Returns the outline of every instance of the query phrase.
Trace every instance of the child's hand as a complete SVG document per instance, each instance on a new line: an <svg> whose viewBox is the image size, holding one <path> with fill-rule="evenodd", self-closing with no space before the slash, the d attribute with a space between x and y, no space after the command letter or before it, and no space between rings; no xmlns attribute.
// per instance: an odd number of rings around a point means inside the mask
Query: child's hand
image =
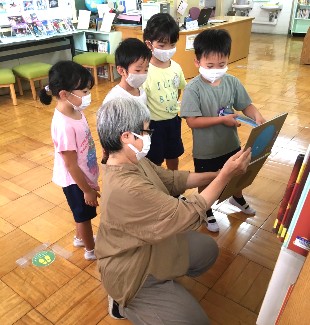
<svg viewBox="0 0 310 325"><path fill-rule="evenodd" d="M219 117L222 119L222 124L226 125L227 126L234 127L234 126L238 127L242 124L240 122L236 120L237 114L229 114L227 115Z"/></svg>
<svg viewBox="0 0 310 325"><path fill-rule="evenodd" d="M84 199L86 204L92 206L99 206L99 204L97 198L100 198L100 195L96 190L92 189L88 192L84 192Z"/></svg>
<svg viewBox="0 0 310 325"><path fill-rule="evenodd" d="M260 125L266 122L266 120L261 116L257 117L255 119L256 124L259 125Z"/></svg>

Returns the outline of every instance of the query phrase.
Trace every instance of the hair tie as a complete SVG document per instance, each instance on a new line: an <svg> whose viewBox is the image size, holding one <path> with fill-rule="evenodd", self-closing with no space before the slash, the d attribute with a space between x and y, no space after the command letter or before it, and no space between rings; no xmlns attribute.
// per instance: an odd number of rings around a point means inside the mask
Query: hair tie
<svg viewBox="0 0 310 325"><path fill-rule="evenodd" d="M45 88L46 92L49 92L50 90L49 85L46 85Z"/></svg>

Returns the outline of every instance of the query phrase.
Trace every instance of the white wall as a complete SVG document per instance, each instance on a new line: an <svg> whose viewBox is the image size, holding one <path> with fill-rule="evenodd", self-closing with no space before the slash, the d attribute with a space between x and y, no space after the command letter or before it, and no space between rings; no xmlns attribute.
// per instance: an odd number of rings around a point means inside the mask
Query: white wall
<svg viewBox="0 0 310 325"><path fill-rule="evenodd" d="M253 8L250 12L250 16L255 17L252 27L252 32L260 33L283 34L287 34L290 28L291 12L292 12L293 0L279 0L279 2L283 7L281 11L278 15L278 19L277 20L276 25L269 25L269 12L260 8L260 6L265 2L253 2ZM258 24L255 22L265 22L268 24Z"/></svg>

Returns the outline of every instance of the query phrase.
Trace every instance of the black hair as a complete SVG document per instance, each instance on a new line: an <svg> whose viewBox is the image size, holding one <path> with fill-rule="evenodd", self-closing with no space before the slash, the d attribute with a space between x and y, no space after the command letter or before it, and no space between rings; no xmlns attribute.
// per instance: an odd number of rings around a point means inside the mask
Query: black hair
<svg viewBox="0 0 310 325"><path fill-rule="evenodd" d="M136 38L128 38L121 42L117 48L115 52L115 62L116 66L120 66L127 70L130 65L135 62L142 58L143 59L149 61L151 60L152 54L151 50L147 47L147 45L140 40Z"/></svg>
<svg viewBox="0 0 310 325"><path fill-rule="evenodd" d="M179 38L179 26L171 15L167 13L157 13L150 18L147 22L147 24L144 30L143 36L143 40L152 42L157 41L163 42L164 41L168 41L172 44L177 42Z"/></svg>
<svg viewBox="0 0 310 325"><path fill-rule="evenodd" d="M70 92L74 90L81 90L87 88L91 89L94 84L94 79L91 73L86 68L79 64L71 61L59 61L50 68L48 76L48 86L49 90L46 90L46 88L41 89L39 95L40 100L42 104L49 105L52 100L52 96L59 97L59 92L63 90ZM50 91L51 95L47 93Z"/></svg>
<svg viewBox="0 0 310 325"><path fill-rule="evenodd" d="M231 49L231 39L230 35L226 30L220 29L208 29L210 30L205 30L197 35L195 39L193 44L196 58L199 62L202 56L205 57L212 53L217 54L221 56L227 56L229 57Z"/></svg>

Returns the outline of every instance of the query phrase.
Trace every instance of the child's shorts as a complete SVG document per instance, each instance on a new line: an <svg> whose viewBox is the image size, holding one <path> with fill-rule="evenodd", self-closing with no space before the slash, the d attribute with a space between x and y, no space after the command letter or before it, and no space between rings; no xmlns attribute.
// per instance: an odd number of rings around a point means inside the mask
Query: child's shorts
<svg viewBox="0 0 310 325"><path fill-rule="evenodd" d="M78 223L84 222L93 219L97 215L96 211L96 207L90 206L85 203L83 191L79 188L77 184L73 184L63 188L63 191L67 199L67 201L73 214L75 222Z"/></svg>
<svg viewBox="0 0 310 325"><path fill-rule="evenodd" d="M154 130L151 140L151 147L149 152L147 158L157 165L161 165L165 159L176 159L184 153L184 148L181 137L181 119L178 115L174 118L169 120L155 121L151 120L149 128Z"/></svg>
<svg viewBox="0 0 310 325"><path fill-rule="evenodd" d="M223 166L229 158L239 151L241 150L240 146L239 148L229 153L215 158L209 159L200 159L194 158L194 162L195 170L196 173L209 172L215 172L222 168Z"/></svg>

